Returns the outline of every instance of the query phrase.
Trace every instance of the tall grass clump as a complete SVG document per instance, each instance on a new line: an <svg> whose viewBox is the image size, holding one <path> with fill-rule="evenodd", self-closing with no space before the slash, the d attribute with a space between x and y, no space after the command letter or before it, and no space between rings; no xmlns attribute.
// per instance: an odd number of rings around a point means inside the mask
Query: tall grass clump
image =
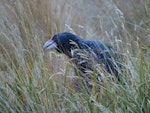
<svg viewBox="0 0 150 113"><path fill-rule="evenodd" d="M24 1L18 0L12 1L7 0L3 1L0 1L0 55L0 112L5 113L29 113L34 112L39 113L43 112L48 113L100 113L98 112L107 113L127 113L148 113L150 110L150 69L149 56L150 52L148 40L150 31L149 30L148 17L150 16L148 13L148 0L143 2L142 6L137 7L142 9L140 13L144 18L141 17L137 10L136 3L133 2L129 5L133 6L130 11L126 8L130 2L129 0L125 5L123 0L119 2L115 0L98 1L98 0L91 1L79 0L75 1L71 0L59 0L55 1L51 0L35 0L37 1L25 0ZM106 79L103 84L99 83L100 87L100 92L93 88L89 96L86 91L79 74L74 72L75 66L71 63L69 59L62 55L57 54L54 52L43 52L42 47L44 41L51 37L57 32L69 31L77 34L86 39L97 39L111 44L117 50L120 55L126 58L118 61L123 68L121 76L124 82L120 83ZM74 89L76 84L78 88ZM136 19L132 18L136 15ZM77 91L79 88L82 91ZM128 10L131 12L128 14ZM105 73L103 74L107 75L109 74ZM135 8L136 14L134 11Z"/></svg>

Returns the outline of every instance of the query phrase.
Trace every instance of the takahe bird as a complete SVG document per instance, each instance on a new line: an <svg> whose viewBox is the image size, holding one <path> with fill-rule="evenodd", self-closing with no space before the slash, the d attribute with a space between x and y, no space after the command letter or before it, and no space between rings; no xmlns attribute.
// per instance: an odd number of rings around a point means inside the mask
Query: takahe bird
<svg viewBox="0 0 150 113"><path fill-rule="evenodd" d="M85 73L89 71L95 71L94 66L94 65L98 65L98 64L109 73L116 76L117 79L120 80L119 75L119 68L117 64L118 63L115 63L111 54L110 53L110 49L111 51L112 47L97 40L85 40L71 33L67 32L62 32L64 33L59 33L53 36L53 38L49 40L43 45L43 49L46 50L50 50L54 49L60 53L63 53L70 58L74 60L73 61L77 66L77 67L81 72ZM98 74L98 76L101 76L101 74Z"/></svg>

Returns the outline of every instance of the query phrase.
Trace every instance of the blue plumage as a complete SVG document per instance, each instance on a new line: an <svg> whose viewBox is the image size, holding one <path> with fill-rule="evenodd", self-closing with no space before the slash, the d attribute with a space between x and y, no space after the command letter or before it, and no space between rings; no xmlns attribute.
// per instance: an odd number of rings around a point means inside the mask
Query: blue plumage
<svg viewBox="0 0 150 113"><path fill-rule="evenodd" d="M73 58L76 56L72 54L72 51L79 49L83 51L88 51L89 55L90 53L94 54L91 56L94 57L94 62L104 65L104 67L106 70L108 72L115 75L118 79L119 81L118 72L118 67L114 61L113 62L113 58L110 53L110 46L106 45L99 41L95 40L84 40L81 38L73 34L66 32L62 32L64 33L60 33L53 36L53 38L46 42L43 47L46 50L53 49L53 48L57 50L59 53L63 53L69 57L69 58ZM93 66L86 66L89 65L89 62L83 64L82 68L89 68ZM90 65L92 65L91 63ZM81 59L81 56L80 57ZM92 71L92 68L91 69Z"/></svg>

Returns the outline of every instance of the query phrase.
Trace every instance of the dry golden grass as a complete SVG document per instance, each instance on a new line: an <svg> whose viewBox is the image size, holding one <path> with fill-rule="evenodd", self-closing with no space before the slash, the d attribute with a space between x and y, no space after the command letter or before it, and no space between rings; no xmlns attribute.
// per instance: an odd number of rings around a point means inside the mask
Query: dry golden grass
<svg viewBox="0 0 150 113"><path fill-rule="evenodd" d="M125 1L121 0L120 1L114 0L75 0L77 1L71 0L1 0L0 3L0 68L0 112L53 112L105 112L148 112L150 104L150 69L149 61L150 57L150 26L149 22L150 14L149 0L129 0ZM90 96L92 97L87 96L86 93L78 93L73 90L72 84L76 78L73 77L74 73L74 66L69 62L70 60L63 55L59 55L54 52L47 53L42 51L42 46L45 41L50 38L56 33L62 32L67 31L72 32L86 39L94 39L101 40L110 44L117 49L119 53L127 56L127 61L122 65L125 65L126 69L122 75L128 81L126 86L111 82L107 82L103 85L101 93L98 97L95 93ZM91 104L91 98L95 102Z"/></svg>

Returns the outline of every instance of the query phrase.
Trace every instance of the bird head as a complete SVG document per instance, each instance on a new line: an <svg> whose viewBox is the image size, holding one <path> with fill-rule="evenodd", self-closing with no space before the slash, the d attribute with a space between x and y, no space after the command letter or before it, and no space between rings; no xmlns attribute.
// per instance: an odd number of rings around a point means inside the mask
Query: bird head
<svg viewBox="0 0 150 113"><path fill-rule="evenodd" d="M73 34L66 32L62 32L64 33L60 33L55 35L49 40L44 43L43 48L45 50L52 50L54 49L60 53L63 53L70 57L71 57L71 50L76 48L80 48L80 46L82 43L82 39Z"/></svg>

